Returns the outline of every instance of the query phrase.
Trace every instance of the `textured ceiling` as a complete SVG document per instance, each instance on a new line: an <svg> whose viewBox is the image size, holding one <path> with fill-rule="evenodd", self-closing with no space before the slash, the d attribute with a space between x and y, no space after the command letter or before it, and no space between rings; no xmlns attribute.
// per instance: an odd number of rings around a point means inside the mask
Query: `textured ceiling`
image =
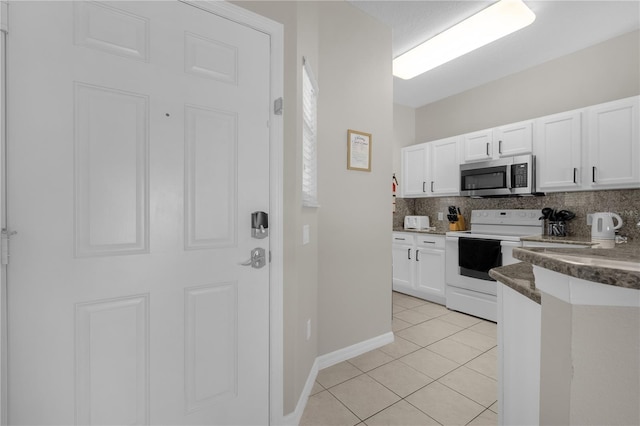
<svg viewBox="0 0 640 426"><path fill-rule="evenodd" d="M524 29L410 80L394 79L394 101L399 104L415 107L422 106L543 63L640 28L640 0L617 1L613 0L597 1L560 0L528 1L524 1L536 15L534 23ZM352 4L392 28L393 36L393 57L397 56L492 4L494 1L469 0L463 1L395 1L381 0L375 1L347 0Z"/></svg>

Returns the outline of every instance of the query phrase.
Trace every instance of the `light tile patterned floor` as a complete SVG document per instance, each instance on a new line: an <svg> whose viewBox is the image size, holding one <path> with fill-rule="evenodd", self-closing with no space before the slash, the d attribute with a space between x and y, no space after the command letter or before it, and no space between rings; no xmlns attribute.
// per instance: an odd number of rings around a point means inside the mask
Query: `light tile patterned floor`
<svg viewBox="0 0 640 426"><path fill-rule="evenodd" d="M496 324L485 320L448 310L443 306L394 292L393 297L393 330L396 338L393 343L320 371L301 421L301 426L341 426L488 425L497 425L497 369Z"/></svg>

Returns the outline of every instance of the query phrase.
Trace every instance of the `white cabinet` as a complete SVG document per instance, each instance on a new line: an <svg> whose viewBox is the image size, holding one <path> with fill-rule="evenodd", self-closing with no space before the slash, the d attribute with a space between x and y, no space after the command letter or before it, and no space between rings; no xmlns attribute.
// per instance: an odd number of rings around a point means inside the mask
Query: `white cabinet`
<svg viewBox="0 0 640 426"><path fill-rule="evenodd" d="M468 162L484 160L490 160L493 156L493 130L489 129L470 133L463 136L464 161Z"/></svg>
<svg viewBox="0 0 640 426"><path fill-rule="evenodd" d="M459 137L453 137L435 141L429 143L428 168L428 174L430 181L428 196L455 196L459 195L460 187L459 148Z"/></svg>
<svg viewBox="0 0 640 426"><path fill-rule="evenodd" d="M413 256L415 256L414 235L403 233L393 233L392 248L392 257L393 261L392 268L392 278L393 289L399 291L403 289L411 288L414 281L414 267Z"/></svg>
<svg viewBox="0 0 640 426"><path fill-rule="evenodd" d="M393 290L445 305L445 256L444 245L445 237L441 235L429 235L405 233L393 233L392 253L393 261Z"/></svg>
<svg viewBox="0 0 640 426"><path fill-rule="evenodd" d="M537 191L543 192L566 191L574 191L579 189L581 185L582 133L582 120L583 112L579 110L544 117L536 120L535 127L535 135L534 151L536 155Z"/></svg>
<svg viewBox="0 0 640 426"><path fill-rule="evenodd" d="M640 97L637 96L581 109L539 118L535 120L535 130L534 153L536 155L537 191L544 192L634 188L640 187L640 140L639 133Z"/></svg>
<svg viewBox="0 0 640 426"><path fill-rule="evenodd" d="M533 121L529 120L471 133L463 136L464 152L464 162L469 162L494 159L518 155L529 154L532 152L533 134Z"/></svg>
<svg viewBox="0 0 640 426"><path fill-rule="evenodd" d="M426 196L426 186L427 178L426 174L427 164L427 144L414 145L401 149L401 155L402 179L400 183L400 189L402 197L406 198L411 197Z"/></svg>
<svg viewBox="0 0 640 426"><path fill-rule="evenodd" d="M636 96L590 107L506 125L449 138L407 147L401 150L402 176L400 187L401 197L459 196L459 163L485 161L505 157L532 153L536 156L537 192L548 192L634 188L640 187L640 97Z"/></svg>
<svg viewBox="0 0 640 426"><path fill-rule="evenodd" d="M401 152L402 164L402 179L400 186L402 197L454 196L459 195L459 137L453 137L403 148Z"/></svg>
<svg viewBox="0 0 640 426"><path fill-rule="evenodd" d="M532 153L533 129L533 121L525 121L523 122L515 123L498 127L494 131L494 158L498 158Z"/></svg>
<svg viewBox="0 0 640 426"><path fill-rule="evenodd" d="M416 253L415 257L416 273L416 290L425 295L425 298L443 304L446 302L445 297L445 263L444 236L425 236L419 235L415 237L416 241Z"/></svg>
<svg viewBox="0 0 640 426"><path fill-rule="evenodd" d="M588 148L587 177L586 182L589 188L594 189L627 188L640 186L640 140L638 131L640 108L639 97L633 97L603 104L588 108Z"/></svg>
<svg viewBox="0 0 640 426"><path fill-rule="evenodd" d="M541 350L541 305L535 302L503 284L498 284L498 317L497 326L498 348L498 402L500 409L498 425L539 425Z"/></svg>

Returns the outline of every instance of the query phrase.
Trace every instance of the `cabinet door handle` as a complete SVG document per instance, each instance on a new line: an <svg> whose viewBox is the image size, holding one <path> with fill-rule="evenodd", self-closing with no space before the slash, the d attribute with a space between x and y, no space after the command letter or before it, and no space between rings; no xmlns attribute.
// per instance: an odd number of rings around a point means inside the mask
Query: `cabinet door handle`
<svg viewBox="0 0 640 426"><path fill-rule="evenodd" d="M596 181L596 168L594 165L592 168L592 182L595 183Z"/></svg>
<svg viewBox="0 0 640 426"><path fill-rule="evenodd" d="M409 248L408 251L408 259L411 260L411 248Z"/></svg>
<svg viewBox="0 0 640 426"><path fill-rule="evenodd" d="M426 191L425 187L426 183L427 182L423 181L422 190L422 192L426 192Z"/></svg>
<svg viewBox="0 0 640 426"><path fill-rule="evenodd" d="M488 158L490 155L489 151L490 143L486 143L486 154Z"/></svg>
<svg viewBox="0 0 640 426"><path fill-rule="evenodd" d="M434 181L431 181L431 191L433 194L434 190Z"/></svg>
<svg viewBox="0 0 640 426"><path fill-rule="evenodd" d="M577 183L576 176L577 170L578 169L574 167L573 170L573 182L574 184Z"/></svg>
<svg viewBox="0 0 640 426"><path fill-rule="evenodd" d="M435 241L429 241L423 240L425 241L421 241L421 243L426 244L435 244Z"/></svg>
<svg viewBox="0 0 640 426"><path fill-rule="evenodd" d="M396 240L405 241L405 238L395 237L394 239Z"/></svg>
<svg viewBox="0 0 640 426"><path fill-rule="evenodd" d="M419 261L419 250L416 250L416 261Z"/></svg>
<svg viewBox="0 0 640 426"><path fill-rule="evenodd" d="M498 150L499 154L502 154L502 142L503 141L499 140L499 148Z"/></svg>

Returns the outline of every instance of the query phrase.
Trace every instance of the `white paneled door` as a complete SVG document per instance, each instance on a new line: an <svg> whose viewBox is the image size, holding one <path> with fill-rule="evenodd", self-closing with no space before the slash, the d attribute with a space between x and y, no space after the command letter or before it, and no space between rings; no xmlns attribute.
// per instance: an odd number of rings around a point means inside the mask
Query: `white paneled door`
<svg viewBox="0 0 640 426"><path fill-rule="evenodd" d="M251 239L251 212L269 210L269 36L191 5L173 1L147 2L9 2L10 31L7 37L8 169L7 221L12 235L8 280L8 415L10 424L120 425L149 424L268 424L269 264L259 269L241 265L257 246L268 250L270 239Z"/></svg>

